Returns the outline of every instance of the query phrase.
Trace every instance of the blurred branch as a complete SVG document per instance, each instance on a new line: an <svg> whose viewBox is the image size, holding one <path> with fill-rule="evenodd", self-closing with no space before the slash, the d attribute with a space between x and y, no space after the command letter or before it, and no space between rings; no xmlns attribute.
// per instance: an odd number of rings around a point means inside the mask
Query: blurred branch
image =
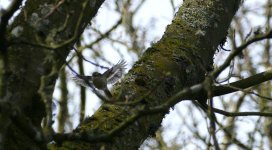
<svg viewBox="0 0 272 150"><path fill-rule="evenodd" d="M46 14L43 18L42 16L41 20L44 19L48 18L50 16L65 2L65 0L59 0L61 1L57 1L59 2L54 6L53 7L48 14Z"/></svg>
<svg viewBox="0 0 272 150"><path fill-rule="evenodd" d="M174 0L170 0L170 3L172 8L173 16L175 13L175 9L176 11L175 4Z"/></svg>
<svg viewBox="0 0 272 150"><path fill-rule="evenodd" d="M113 31L122 23L122 18L118 19L119 20L115 23L116 24L112 26L109 30L104 33L97 32L100 34L100 37L96 39L96 40L89 44L84 47L88 48L86 47L91 48L94 46L92 45L94 45L101 41L102 40L108 37L109 37L109 36L112 32ZM97 31L96 29L95 31Z"/></svg>
<svg viewBox="0 0 272 150"><path fill-rule="evenodd" d="M234 58L236 56L240 53L247 47L251 44L256 42L259 41L266 39L268 39L272 38L272 30L264 34L260 35L255 35L257 36L249 40L245 43L244 43L240 46L234 49L230 54L222 65L211 73L211 76L214 77L215 80L223 70L228 66L229 66L230 63Z"/></svg>
<svg viewBox="0 0 272 150"><path fill-rule="evenodd" d="M6 35L6 31L9 19L13 16L14 12L19 9L19 7L21 4L23 0L13 0L8 9L6 10L0 10L1 11L0 14L0 36L1 34L0 39L0 49L2 53L5 53L7 47L6 47L7 45L5 37Z"/></svg>
<svg viewBox="0 0 272 150"><path fill-rule="evenodd" d="M61 72L60 73L60 89L61 93L60 102L59 100L60 107L58 115L58 132L63 133L65 132L65 126L67 118L69 118L68 109L68 94L67 83L67 79L66 75L65 68L62 68Z"/></svg>
<svg viewBox="0 0 272 150"><path fill-rule="evenodd" d="M229 117L233 117L244 116L261 116L272 117L272 113L270 112L229 112L215 108L214 107L214 111L219 114Z"/></svg>
<svg viewBox="0 0 272 150"><path fill-rule="evenodd" d="M84 47L80 47L81 50L82 48L82 50L79 51L78 52L77 48L73 47L73 49L76 53L80 60L81 59L82 59L87 62L93 65L102 69L109 69L109 67L106 67L98 64L87 59L82 55L82 51L84 49ZM70 60L71 62L72 57Z"/></svg>
<svg viewBox="0 0 272 150"><path fill-rule="evenodd" d="M232 143L232 137L234 136L229 136L230 133L235 133L236 124L235 123L235 117L230 117L226 119L226 123L224 128L223 126L224 130L223 128L224 133L224 137L222 143L225 143L222 146L222 150L227 150L228 148ZM232 106L234 107L233 112L238 112L241 106L244 101L244 99L246 95L246 93L243 93L239 98L235 104Z"/></svg>
<svg viewBox="0 0 272 150"><path fill-rule="evenodd" d="M248 145L243 144L240 139L237 139L234 135L233 137L232 133L227 130L221 123L217 122L217 124L220 128L221 129L223 130L227 137L231 139L232 141L231 142L236 144L240 147L245 150L250 150L253 148L248 147Z"/></svg>
<svg viewBox="0 0 272 150"><path fill-rule="evenodd" d="M167 100L162 104L158 106L155 106L149 109L148 111L152 113L160 112L165 111L172 107L177 103L185 99L191 99L204 98L200 96L204 94L205 94L204 85L205 87L204 83L200 83L195 85L188 88L185 88ZM267 70L269 71L263 72L261 73L243 80L242 80L229 84L230 85L234 87L238 87L242 89L244 89L258 84L271 79L272 77L272 70ZM229 87L223 86L218 86L216 87L212 87L214 93L213 96L218 96L234 92L240 90ZM242 116L243 115L255 115L266 116L264 115L270 116L270 113L260 113L259 115L259 112L255 113L256 112L252 112L248 113L241 113ZM221 112L225 114L227 115L225 116L240 115L240 114L234 114ZM215 113L216 111L220 112L221 111L214 108ZM247 83L248 84L243 84L243 83Z"/></svg>
<svg viewBox="0 0 272 150"><path fill-rule="evenodd" d="M80 86L80 116L79 121L82 122L85 116L85 112L86 98L86 88L84 86ZM85 75L84 72L83 59L80 57L78 57L77 61L79 70L79 74L81 75ZM80 52L77 53L81 54Z"/></svg>
<svg viewBox="0 0 272 150"><path fill-rule="evenodd" d="M264 96L254 92L247 89L246 90L244 89L239 88L228 85L223 86L226 87L234 89L238 91L241 91L245 93L246 94L251 94L263 99L267 100L272 101L272 98L270 97Z"/></svg>
<svg viewBox="0 0 272 150"><path fill-rule="evenodd" d="M46 116L43 120L42 126L43 128L44 134L46 138L46 140L50 141L51 140L51 136L54 132L53 128L52 127L53 123L54 123L52 119L52 94L50 93L51 89L53 92L55 81L51 81L58 76L58 72L56 62L54 62L51 67L51 71L47 74L42 76L41 78L40 85L38 92L40 96L44 103L46 111Z"/></svg>
<svg viewBox="0 0 272 150"><path fill-rule="evenodd" d="M227 94L238 91L242 89L244 89L248 88L252 86L255 86L261 83L268 81L272 79L272 69L270 69L266 71L252 76L245 79L244 79L228 84L216 86L213 87L214 95L215 96L219 96Z"/></svg>
<svg viewBox="0 0 272 150"><path fill-rule="evenodd" d="M208 102L207 116L209 117L210 121L210 127L209 132L212 137L215 150L220 150L220 149L217 138L216 137L216 125L215 123L217 122L216 115L214 113L213 101L213 97L214 93L213 94L212 86L213 80L210 78L206 78L205 82L204 80L205 91L207 92L208 98L209 99Z"/></svg>
<svg viewBox="0 0 272 150"><path fill-rule="evenodd" d="M212 95L215 96L219 96L227 94L234 92L239 91L239 89L244 89L257 85L261 83L272 79L272 69L266 71L247 78L242 80L237 81L229 84L217 86L213 86L212 89L214 94ZM160 106L156 106L159 107L156 109L164 109L161 107L171 107L175 105L177 103L185 99L192 99L190 100L199 99L205 97L206 93L204 90L204 84L202 83L200 83L184 89L177 93L166 101L165 103ZM234 88L231 87L236 87L236 89Z"/></svg>

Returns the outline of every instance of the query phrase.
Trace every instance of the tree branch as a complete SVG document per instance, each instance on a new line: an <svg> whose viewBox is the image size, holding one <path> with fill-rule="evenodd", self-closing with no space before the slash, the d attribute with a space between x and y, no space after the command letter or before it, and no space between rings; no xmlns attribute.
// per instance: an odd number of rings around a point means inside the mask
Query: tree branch
<svg viewBox="0 0 272 150"><path fill-rule="evenodd" d="M235 56L239 55L242 51L243 50L247 47L253 43L266 39L268 39L272 38L272 30L266 33L261 35L257 35L257 36L249 40L245 43L244 43L240 46L234 49L231 53L227 58L223 64L218 68L211 73L211 74L214 78L215 80L223 70L228 66L229 66L230 62L234 59Z"/></svg>

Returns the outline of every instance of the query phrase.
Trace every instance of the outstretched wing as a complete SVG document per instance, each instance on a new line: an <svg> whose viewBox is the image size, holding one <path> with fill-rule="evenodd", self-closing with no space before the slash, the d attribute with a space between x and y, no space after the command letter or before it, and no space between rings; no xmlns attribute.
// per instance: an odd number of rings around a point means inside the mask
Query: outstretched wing
<svg viewBox="0 0 272 150"><path fill-rule="evenodd" d="M118 63L111 68L109 69L105 72L102 74L105 75L107 78L107 83L112 84L116 82L117 80L121 78L126 68L125 69L126 65L126 61L122 60L121 59Z"/></svg>
<svg viewBox="0 0 272 150"><path fill-rule="evenodd" d="M77 83L79 85L86 87L89 87L90 85L92 80L92 76L88 76L78 75L71 78L75 83Z"/></svg>

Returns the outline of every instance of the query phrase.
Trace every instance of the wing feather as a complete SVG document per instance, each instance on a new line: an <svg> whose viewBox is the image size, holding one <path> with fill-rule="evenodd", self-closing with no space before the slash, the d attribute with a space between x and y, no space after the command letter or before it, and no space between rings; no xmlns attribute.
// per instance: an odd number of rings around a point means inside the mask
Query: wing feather
<svg viewBox="0 0 272 150"><path fill-rule="evenodd" d="M90 76L76 75L78 76L74 76L70 78L77 84L85 87L89 87L92 81L91 79L93 78Z"/></svg>
<svg viewBox="0 0 272 150"><path fill-rule="evenodd" d="M114 83L121 78L124 73L124 72L126 68L126 61L122 60L121 59L118 63L111 68L102 74L105 75L107 77L107 81L109 84L113 84Z"/></svg>

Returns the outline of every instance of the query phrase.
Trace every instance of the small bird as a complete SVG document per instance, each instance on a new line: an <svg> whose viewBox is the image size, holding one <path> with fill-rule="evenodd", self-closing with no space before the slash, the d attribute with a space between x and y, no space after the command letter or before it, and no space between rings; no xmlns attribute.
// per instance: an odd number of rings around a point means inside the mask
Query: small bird
<svg viewBox="0 0 272 150"><path fill-rule="evenodd" d="M71 78L78 84L85 87L89 87L91 85L89 84L94 85L94 87L100 90L103 90L106 96L110 98L112 97L112 95L107 86L108 84L112 84L116 82L117 80L121 78L124 73L126 65L126 61L122 60L115 65L111 68L107 70L103 73L102 74L98 72L93 72L92 76L88 76L78 75L74 77Z"/></svg>

